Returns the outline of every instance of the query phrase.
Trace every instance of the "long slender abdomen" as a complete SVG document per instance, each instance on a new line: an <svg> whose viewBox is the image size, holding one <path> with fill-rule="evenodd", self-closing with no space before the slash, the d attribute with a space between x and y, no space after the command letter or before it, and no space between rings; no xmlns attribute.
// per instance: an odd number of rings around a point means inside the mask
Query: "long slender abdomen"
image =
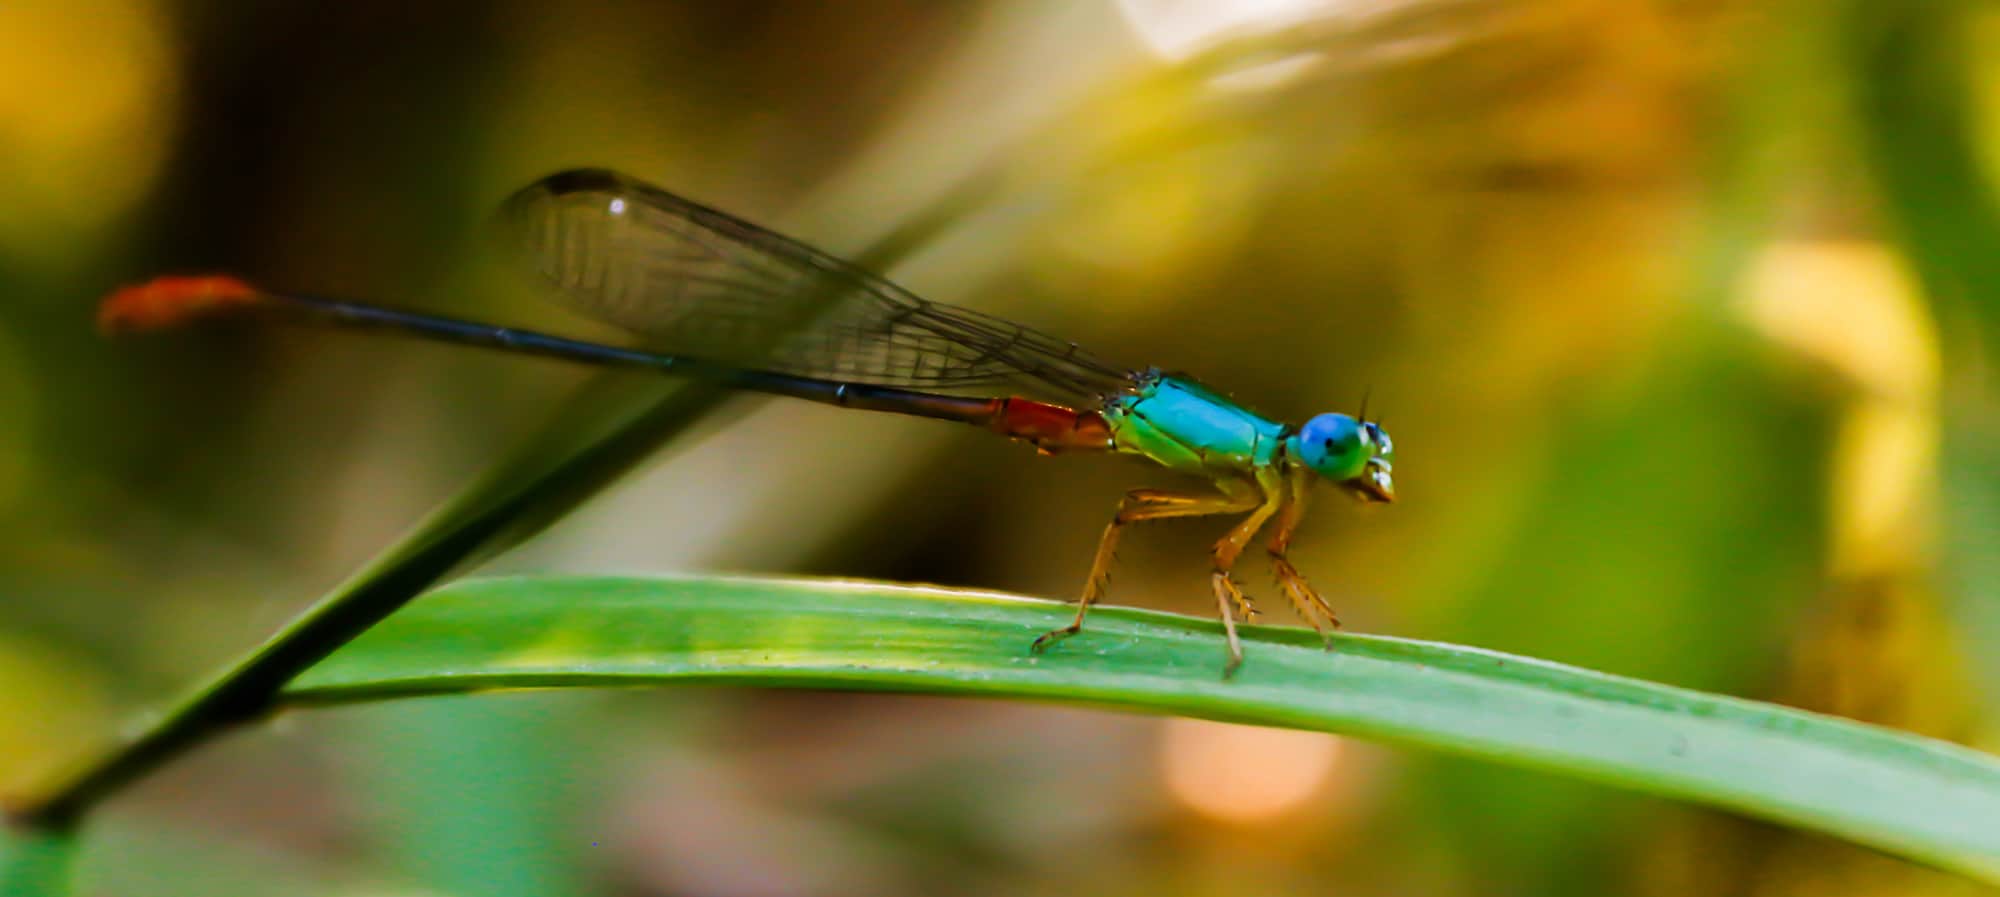
<svg viewBox="0 0 2000 897"><path fill-rule="evenodd" d="M731 387L847 407L974 424L1032 444L1045 453L1111 450L1112 432L1103 415L1019 397L972 398L742 369L706 360L586 342L538 332L395 310L372 305L268 292L227 276L165 277L114 292L99 309L99 326L108 332L164 328L235 311L267 310L292 320L354 328L387 328L431 339L605 366L645 369L722 383Z"/></svg>

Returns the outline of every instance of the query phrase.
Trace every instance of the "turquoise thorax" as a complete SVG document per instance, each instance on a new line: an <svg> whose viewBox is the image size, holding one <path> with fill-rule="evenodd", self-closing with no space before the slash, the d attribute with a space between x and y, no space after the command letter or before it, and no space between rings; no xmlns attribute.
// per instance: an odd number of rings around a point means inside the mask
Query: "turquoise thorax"
<svg viewBox="0 0 2000 897"><path fill-rule="evenodd" d="M1247 473L1274 464L1287 434L1287 427L1259 416L1191 380L1150 371L1133 391L1111 399L1102 413L1111 431L1115 450L1147 457L1171 469L1192 474Z"/></svg>

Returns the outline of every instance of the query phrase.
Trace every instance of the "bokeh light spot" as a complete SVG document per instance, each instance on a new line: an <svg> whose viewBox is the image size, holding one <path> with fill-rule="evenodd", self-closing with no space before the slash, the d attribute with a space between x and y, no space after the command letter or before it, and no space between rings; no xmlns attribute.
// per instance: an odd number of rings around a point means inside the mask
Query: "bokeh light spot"
<svg viewBox="0 0 2000 897"><path fill-rule="evenodd" d="M1342 739L1324 734L1172 718L1164 723L1162 762L1165 780L1171 794L1180 802L1204 815L1236 823L1255 823L1278 817L1312 799L1331 775L1342 755Z"/></svg>
<svg viewBox="0 0 2000 897"><path fill-rule="evenodd" d="M1353 5L1347 0L1233 0L1226 2L1211 0L1119 0L1118 7L1128 24L1153 52L1169 60L1183 59L1217 41L1246 32L1273 31L1322 17L1344 6Z"/></svg>

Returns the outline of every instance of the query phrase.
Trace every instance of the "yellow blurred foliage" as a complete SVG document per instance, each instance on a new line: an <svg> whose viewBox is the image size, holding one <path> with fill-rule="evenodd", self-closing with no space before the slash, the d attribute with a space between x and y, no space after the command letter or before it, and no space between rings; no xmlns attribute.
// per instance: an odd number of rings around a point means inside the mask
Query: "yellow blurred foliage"
<svg viewBox="0 0 2000 897"><path fill-rule="evenodd" d="M1915 284L1893 252L1875 241L1802 239L1770 245L1748 269L1739 309L1757 330L1778 345L1830 372L1845 387L1828 472L1828 584L1791 638L1789 666L1771 697L1794 706L1962 742L1979 738L1979 710L1955 630L1929 585L1939 458L1938 394L1940 359L1937 334ZM1647 894L1740 893L1765 897L1824 895L1935 897L1985 892L1982 887L1827 839L1717 816L1689 815L1686 824L1667 827L1645 876Z"/></svg>
<svg viewBox="0 0 2000 897"><path fill-rule="evenodd" d="M87 755L108 723L110 709L87 664L70 661L36 640L13 638L0 630L0 794L11 798L40 785L60 766Z"/></svg>
<svg viewBox="0 0 2000 897"><path fill-rule="evenodd" d="M1858 390L1841 422L1836 446L1830 498L1834 573L1847 575L1880 573L1909 564L1927 552L1938 455L1937 388L1939 377L1937 335L1909 278L1891 252L1878 244L1853 241L1781 243L1771 248L1750 269L1743 310L1756 327L1774 341L1837 372Z"/></svg>
<svg viewBox="0 0 2000 897"><path fill-rule="evenodd" d="M129 209L143 194L162 164L175 119L179 80L159 10L144 0L70 0L0 4L0 165L11 185L0 213L0 253L58 266L90 255L78 242L86 241Z"/></svg>

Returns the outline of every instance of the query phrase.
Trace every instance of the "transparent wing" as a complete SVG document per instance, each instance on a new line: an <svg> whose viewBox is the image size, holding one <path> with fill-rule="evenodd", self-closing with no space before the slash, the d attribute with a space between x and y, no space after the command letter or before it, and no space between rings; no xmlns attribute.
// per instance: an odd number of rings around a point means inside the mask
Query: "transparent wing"
<svg viewBox="0 0 2000 897"><path fill-rule="evenodd" d="M615 172L586 169L553 174L521 190L502 207L502 225L575 311L644 337L648 348L806 377L897 387L948 389L1015 384L1073 397L1096 397L1130 385L1128 369L1105 363L1071 343L984 313L927 301L882 278L789 238Z"/></svg>

